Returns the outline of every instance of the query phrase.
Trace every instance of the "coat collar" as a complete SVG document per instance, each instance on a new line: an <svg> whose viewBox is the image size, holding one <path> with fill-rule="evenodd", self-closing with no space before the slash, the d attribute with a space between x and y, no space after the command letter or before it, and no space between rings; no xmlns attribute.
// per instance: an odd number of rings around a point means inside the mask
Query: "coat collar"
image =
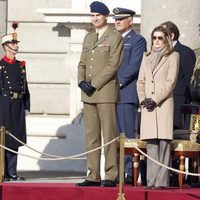
<svg viewBox="0 0 200 200"><path fill-rule="evenodd" d="M4 56L3 60L8 63L11 64L15 64L16 60L16 59L13 60L8 58L7 56Z"/></svg>
<svg viewBox="0 0 200 200"><path fill-rule="evenodd" d="M133 38L136 33L133 29L132 29L124 38L124 42L125 42L132 38L132 36Z"/></svg>
<svg viewBox="0 0 200 200"><path fill-rule="evenodd" d="M175 52L176 51L180 48L181 44L178 40L174 47Z"/></svg>
<svg viewBox="0 0 200 200"><path fill-rule="evenodd" d="M94 45L93 50L95 48L100 44L105 41L106 38L109 37L109 32L112 30L109 26L107 29L99 39ZM93 40L95 40L95 33L93 33Z"/></svg>
<svg viewBox="0 0 200 200"><path fill-rule="evenodd" d="M167 56L163 56L159 63L152 73L153 75L154 77L157 72L162 66L167 59Z"/></svg>
<svg viewBox="0 0 200 200"><path fill-rule="evenodd" d="M158 71L163 65L166 61L168 57L166 56L162 57L161 61L159 63L156 68L155 68L153 72L151 71L152 67L151 64L152 66L151 62L151 58L150 60L151 56L148 56L148 59L147 66L150 66L148 67L149 73L150 75L151 73L153 78Z"/></svg>

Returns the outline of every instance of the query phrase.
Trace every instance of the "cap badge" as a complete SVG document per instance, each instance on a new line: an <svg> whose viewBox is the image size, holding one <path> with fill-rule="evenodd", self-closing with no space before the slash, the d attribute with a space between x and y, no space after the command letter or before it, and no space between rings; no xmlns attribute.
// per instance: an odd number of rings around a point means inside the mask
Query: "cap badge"
<svg viewBox="0 0 200 200"><path fill-rule="evenodd" d="M118 14L120 12L118 8L115 8L114 11L115 14Z"/></svg>

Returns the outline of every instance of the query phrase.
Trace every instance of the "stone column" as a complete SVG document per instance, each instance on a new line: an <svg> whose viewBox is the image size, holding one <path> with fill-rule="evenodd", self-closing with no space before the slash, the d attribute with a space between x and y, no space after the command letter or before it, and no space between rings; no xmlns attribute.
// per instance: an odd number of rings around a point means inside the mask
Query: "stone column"
<svg viewBox="0 0 200 200"><path fill-rule="evenodd" d="M6 23L7 7L7 1L5 0L0 0L0 37L2 37L5 33L6 35ZM4 51L3 50L2 45L0 45L0 58L4 55Z"/></svg>
<svg viewBox="0 0 200 200"><path fill-rule="evenodd" d="M77 73L78 69L78 65L80 58L80 56L81 52L72 52L72 51L68 53L66 59L66 64L69 65L70 73L70 109L70 119L71 121L75 119L80 113L82 109L83 106L81 100L81 91L79 87L78 88Z"/></svg>
<svg viewBox="0 0 200 200"><path fill-rule="evenodd" d="M197 49L200 46L198 36L198 24L200 24L200 1L198 0L175 0L177 1L171 0L150 0L152 1L146 0L142 0L141 9L141 34L147 39L148 45L148 49L149 51L150 41L150 34L154 27L165 21L173 21L178 27L180 31L180 36L179 41L186 45L187 45L193 49Z"/></svg>

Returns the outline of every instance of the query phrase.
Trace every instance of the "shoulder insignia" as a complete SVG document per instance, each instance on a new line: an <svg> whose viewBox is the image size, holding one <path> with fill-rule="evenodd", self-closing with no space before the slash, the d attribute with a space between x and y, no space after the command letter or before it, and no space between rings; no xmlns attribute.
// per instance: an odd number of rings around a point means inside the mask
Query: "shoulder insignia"
<svg viewBox="0 0 200 200"><path fill-rule="evenodd" d="M22 67L25 67L26 65L25 61L21 61L20 63Z"/></svg>

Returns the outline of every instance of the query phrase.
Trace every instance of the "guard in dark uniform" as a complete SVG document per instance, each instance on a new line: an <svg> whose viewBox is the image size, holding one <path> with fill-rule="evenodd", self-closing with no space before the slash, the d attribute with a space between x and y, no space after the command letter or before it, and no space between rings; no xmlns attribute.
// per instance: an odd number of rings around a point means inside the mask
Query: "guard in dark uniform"
<svg viewBox="0 0 200 200"><path fill-rule="evenodd" d="M2 45L5 52L5 56L0 60L0 126L4 126L6 129L8 131L24 143L26 143L26 127L25 118L26 114L30 109L30 96L27 84L26 75L25 62L16 60L15 56L18 52L18 43L17 36L16 32L9 34L5 35L1 38L2 40ZM17 154L10 152L7 149L5 152L5 181L11 181L24 180L24 178L17 176ZM23 146L6 133L5 142L5 146L15 151L18 151L19 146ZM13 24L14 31L17 26L16 24Z"/></svg>

